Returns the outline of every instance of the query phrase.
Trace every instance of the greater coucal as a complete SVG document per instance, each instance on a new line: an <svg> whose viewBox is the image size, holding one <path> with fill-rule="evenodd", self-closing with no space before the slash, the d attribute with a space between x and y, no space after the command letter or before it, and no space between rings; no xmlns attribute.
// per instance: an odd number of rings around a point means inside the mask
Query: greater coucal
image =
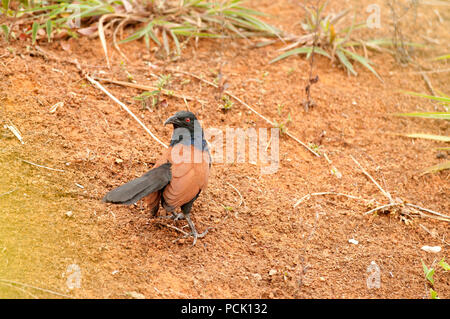
<svg viewBox="0 0 450 319"><path fill-rule="evenodd" d="M196 117L192 112L180 111L167 120L163 125L172 124L174 128L170 146L153 168L142 176L108 192L103 199L104 202L131 205L142 199L146 201L153 216L157 214L160 203L166 211L172 213L171 218L176 220L185 218L190 226L191 234L194 238L193 245L195 245L197 239L205 236L207 231L201 234L197 233L195 226L190 217L190 213L193 204L201 192L207 185L211 163L211 159L207 143L204 138L204 133ZM181 206L182 213L176 214L174 210Z"/></svg>

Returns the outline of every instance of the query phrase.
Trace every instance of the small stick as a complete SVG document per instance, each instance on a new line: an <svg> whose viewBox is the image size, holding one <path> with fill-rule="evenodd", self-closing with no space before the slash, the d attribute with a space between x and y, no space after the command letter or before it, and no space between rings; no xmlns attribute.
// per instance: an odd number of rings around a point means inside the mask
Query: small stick
<svg viewBox="0 0 450 319"><path fill-rule="evenodd" d="M420 227L430 235L434 238L438 238L439 240L438 235L436 235L430 232L424 225L420 224L419 225ZM447 244L445 245L450 246L450 244L445 241L444 239L440 239L442 243Z"/></svg>
<svg viewBox="0 0 450 319"><path fill-rule="evenodd" d="M21 143L22 144L24 144L24 142L20 132L13 124L10 120L10 125L6 124L4 127L10 130L14 135Z"/></svg>
<svg viewBox="0 0 450 319"><path fill-rule="evenodd" d="M127 87L130 87L146 91L151 91L158 90L158 88L151 86L149 86L133 83L121 81L118 81L110 79L95 77L92 78L98 81L110 83L119 85ZM171 91L162 88L161 93L168 96L172 96L183 99L188 100L195 100L195 98L188 96L177 94Z"/></svg>
<svg viewBox="0 0 450 319"><path fill-rule="evenodd" d="M401 72L392 72L392 74L428 74L441 73L445 73L450 72L450 68L446 69L431 70L427 71L419 71Z"/></svg>
<svg viewBox="0 0 450 319"><path fill-rule="evenodd" d="M189 235L190 234L186 232L181 229L171 225L160 223L158 224L175 230L181 233L185 236L188 237Z"/></svg>
<svg viewBox="0 0 450 319"><path fill-rule="evenodd" d="M156 137L142 122L126 105L121 102L114 96L108 91L98 82L86 74L86 76L87 80L96 86L107 95L115 102L118 104L128 113L138 122L150 136L160 144L166 148L168 148L168 146Z"/></svg>
<svg viewBox="0 0 450 319"><path fill-rule="evenodd" d="M7 286L20 291L30 296L35 299L39 299L38 297L26 290L20 287L12 285L13 284L9 284L7 283L1 282L0 284L5 285L3 286Z"/></svg>
<svg viewBox="0 0 450 319"><path fill-rule="evenodd" d="M10 280L2 279L0 277L0 282L18 285L24 287L30 288L45 292L62 297L67 298L73 299L73 297L71 296L60 293L47 289L42 288L19 282Z"/></svg>
<svg viewBox="0 0 450 319"><path fill-rule="evenodd" d="M406 205L423 211L439 216L450 220L450 216L445 215L432 210L421 207L413 204L407 203L406 204Z"/></svg>
<svg viewBox="0 0 450 319"><path fill-rule="evenodd" d="M232 98L234 99L254 113L261 118L273 126L276 124L261 114L259 113L249 105L233 94L227 90L223 92L228 95ZM179 73L191 76L207 84L216 88L220 87L214 83L207 80L197 75L193 74L189 72L172 69L167 69L168 71L176 73ZM315 156L319 157L321 156L310 148L304 143L297 138L288 131L285 131L286 136L287 135L296 141L303 146L309 151L315 155Z"/></svg>
<svg viewBox="0 0 450 319"><path fill-rule="evenodd" d="M14 189L2 194L0 194L0 197L5 196L12 193L18 189L16 188Z"/></svg>
<svg viewBox="0 0 450 319"><path fill-rule="evenodd" d="M49 170L61 172L65 172L65 171L61 169L57 169L49 167L48 167L34 163L20 158L17 158L24 162L29 164L35 166L42 168L48 169Z"/></svg>
<svg viewBox="0 0 450 319"><path fill-rule="evenodd" d="M226 183L236 191L240 197L240 201L241 200L238 206L239 208L244 202L244 200L242 195L236 187L231 184L227 182Z"/></svg>
<svg viewBox="0 0 450 319"><path fill-rule="evenodd" d="M429 90L433 96L436 96L436 92L435 92L430 80L426 74L422 72L420 73L427 86Z"/></svg>
<svg viewBox="0 0 450 319"><path fill-rule="evenodd" d="M390 194L383 189L376 181L361 165L351 154L350 156L352 159L358 166L367 177L377 186L384 195L388 198L391 203L393 203L393 200Z"/></svg>
<svg viewBox="0 0 450 319"><path fill-rule="evenodd" d="M367 215L373 212L380 210L384 208L395 206L402 205L398 203L389 203L391 204L383 205L368 211L363 214L366 215Z"/></svg>
<svg viewBox="0 0 450 319"><path fill-rule="evenodd" d="M107 66L109 70L111 68L110 63L107 51L107 46L105 38L103 23L105 19L115 15L111 14L106 14L101 17L98 23L98 32L99 38L101 42L106 60Z"/></svg>
<svg viewBox="0 0 450 319"><path fill-rule="evenodd" d="M349 198L363 201L370 202L370 200L367 200L363 198L350 195L342 193L330 192L321 192L317 193L311 193L306 195L301 198L295 203L293 207L295 208L301 203L306 200L308 200L313 196L331 195L348 197Z"/></svg>

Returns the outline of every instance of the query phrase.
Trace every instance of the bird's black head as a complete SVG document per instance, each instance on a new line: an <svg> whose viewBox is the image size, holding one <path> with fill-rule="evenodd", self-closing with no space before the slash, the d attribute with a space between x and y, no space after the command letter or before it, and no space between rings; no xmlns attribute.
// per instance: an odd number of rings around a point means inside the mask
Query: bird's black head
<svg viewBox="0 0 450 319"><path fill-rule="evenodd" d="M193 132L196 125L199 125L198 121L196 117L192 112L186 111L180 111L175 114L169 118L168 118L164 124L165 125L169 124L173 124L174 128L174 129L179 128L185 128L192 132Z"/></svg>
<svg viewBox="0 0 450 319"><path fill-rule="evenodd" d="M188 111L179 111L174 115L167 119L164 125L171 124L173 125L174 129L171 142L170 146L172 146L178 143L182 143L188 145L193 145L200 149L207 149L207 144L204 138L204 133L199 122L196 117L192 112Z"/></svg>

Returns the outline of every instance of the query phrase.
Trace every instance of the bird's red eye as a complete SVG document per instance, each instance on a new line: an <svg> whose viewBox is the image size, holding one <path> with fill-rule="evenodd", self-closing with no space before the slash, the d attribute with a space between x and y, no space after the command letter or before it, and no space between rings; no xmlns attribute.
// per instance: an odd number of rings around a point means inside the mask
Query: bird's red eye
<svg viewBox="0 0 450 319"><path fill-rule="evenodd" d="M185 120L186 122L190 122L190 118L186 118Z"/></svg>

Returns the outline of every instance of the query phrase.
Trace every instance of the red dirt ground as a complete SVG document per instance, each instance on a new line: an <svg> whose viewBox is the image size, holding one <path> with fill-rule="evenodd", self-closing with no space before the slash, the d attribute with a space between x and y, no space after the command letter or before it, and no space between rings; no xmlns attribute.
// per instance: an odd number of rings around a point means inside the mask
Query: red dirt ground
<svg viewBox="0 0 450 319"><path fill-rule="evenodd" d="M301 105L310 64L304 57L294 57L269 65L268 61L277 56L281 44L255 49L246 41L201 40L186 47L180 59L172 62L161 61L139 41L120 46L130 61L121 64L122 57L110 46L111 71L106 66L99 39L79 38L59 42L38 44L48 55L24 43L0 41L0 112L3 124L13 123L23 133L23 145L2 125L0 136L0 194L13 191L0 197L0 298L59 297L51 293L5 282L9 280L47 289L77 298L128 298L135 292L150 298L429 298L429 288L424 277L421 260L430 267L449 255L449 222L417 217L402 221L398 212L363 215L376 204L335 196L315 196L293 208L297 200L309 193L334 191L386 203L386 199L350 158L355 157L391 196L448 215L450 204L449 170L421 176L422 169L444 161L449 155L435 150L443 145L432 141L410 139L396 134L419 132L449 135L448 122L392 117L390 113L437 109L440 105L401 93L399 89L427 92L426 84L413 67L402 67L387 53L369 54L384 83L367 70L357 65L358 77L350 76L323 57L316 57L316 72L321 79L312 87L312 95L317 105L307 113ZM192 247L190 239L172 242L181 235L151 217L143 206L120 207L104 204L100 200L107 191L147 171L164 150L137 123L116 104L82 77L74 65L64 62L68 56L77 59L85 71L105 78L127 81L127 71L137 83L151 85L156 82L152 74L171 74L167 68L192 72L212 81L221 63L230 90L270 119L282 123L290 113L289 131L303 141L317 144L333 164L314 156L288 136L280 139L280 168L276 174L261 175L257 164L214 164L208 188L194 204L193 219L200 231L213 226L209 234ZM230 111L220 111L217 90L189 76L173 73L168 88L207 102L203 105L191 100L188 107L196 113L206 127L269 127L267 123L236 102ZM162 125L163 121L178 110L187 108L182 98L166 97L167 105L145 110L134 98L143 91L111 84L103 85L127 106L163 141L168 142L172 130ZM449 52L450 13L447 7L419 7L424 34L439 38L447 47L425 49L417 53L418 59L434 69L445 68L442 63L431 63L428 58ZM290 32L300 32L300 25L295 25L305 14L295 1L264 1L250 1L252 7L271 14L267 21ZM450 275L437 268L434 288L441 298L450 298ZM380 289L367 289L367 269L373 260L381 269ZM351 5L365 18L367 1L334 1L328 9L336 11ZM81 287L69 290L66 284L70 264L78 264L81 270ZM430 78L435 88L450 92L448 73L431 73ZM423 245L442 246L442 252L433 255L420 249ZM59 172L33 166L21 160L63 170ZM48 111L57 102L65 102L53 114ZM331 173L332 165L342 173L342 179ZM440 23L433 10L438 9L445 22ZM182 227L185 222L179 221L172 225ZM348 241L352 238L358 240L357 246ZM150 68L146 62L154 63L158 68ZM284 107L279 115L278 104Z"/></svg>

